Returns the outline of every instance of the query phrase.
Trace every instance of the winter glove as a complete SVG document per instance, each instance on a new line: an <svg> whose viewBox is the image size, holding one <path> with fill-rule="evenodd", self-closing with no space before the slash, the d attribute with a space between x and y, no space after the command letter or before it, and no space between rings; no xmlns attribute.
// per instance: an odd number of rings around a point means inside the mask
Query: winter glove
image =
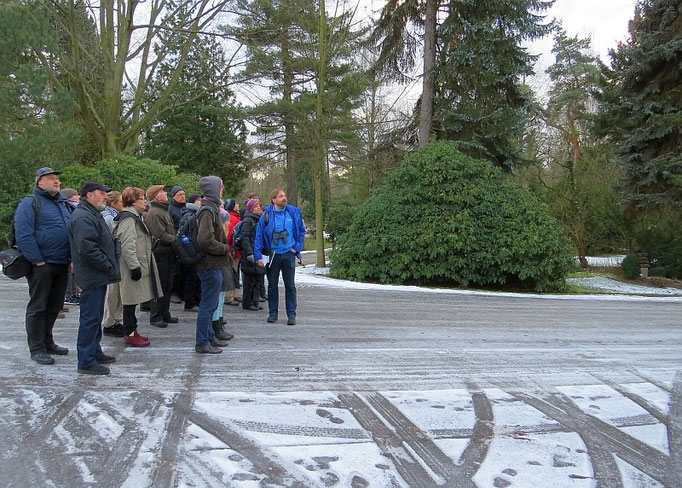
<svg viewBox="0 0 682 488"><path fill-rule="evenodd" d="M135 281L136 281L140 280L142 275L141 269L142 268L138 267L132 270L131 271L131 278Z"/></svg>
<svg viewBox="0 0 682 488"><path fill-rule="evenodd" d="M248 255L246 259L247 259L248 262L254 264L254 258L253 254L249 255Z"/></svg>

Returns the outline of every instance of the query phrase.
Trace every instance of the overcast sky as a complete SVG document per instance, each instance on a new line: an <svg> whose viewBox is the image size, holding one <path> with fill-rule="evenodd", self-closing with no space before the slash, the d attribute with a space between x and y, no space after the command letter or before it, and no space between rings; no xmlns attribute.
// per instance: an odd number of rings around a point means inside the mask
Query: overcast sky
<svg viewBox="0 0 682 488"><path fill-rule="evenodd" d="M557 0L553 7L548 13L549 17L554 17L561 21L568 34L583 37L591 36L594 53L599 55L604 62L608 63L608 50L615 47L618 41L624 41L627 37L628 22L634 15L636 0ZM546 67L554 61L551 54L552 42L551 37L533 44L533 52L543 55L539 66Z"/></svg>

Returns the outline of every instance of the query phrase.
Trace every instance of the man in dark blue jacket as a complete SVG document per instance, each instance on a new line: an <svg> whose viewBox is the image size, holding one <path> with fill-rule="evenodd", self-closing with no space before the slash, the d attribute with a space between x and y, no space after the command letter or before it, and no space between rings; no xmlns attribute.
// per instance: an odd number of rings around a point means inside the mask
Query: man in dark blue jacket
<svg viewBox="0 0 682 488"><path fill-rule="evenodd" d="M297 305L295 281L295 271L296 259L301 257L300 252L303 248L305 237L305 229L300 210L296 207L288 204L285 192L280 189L275 189L271 195L271 204L264 208L264 216L259 220L256 232L253 255L258 266L265 266L268 279L268 296L269 314L267 322L271 323L276 322L278 315L278 287L280 271L285 285L285 299L288 325L295 325ZM269 251L268 263L263 258L264 248Z"/></svg>
<svg viewBox="0 0 682 488"><path fill-rule="evenodd" d="M26 328L31 358L40 364L54 364L51 354L62 355L68 354L68 349L57 345L53 337L53 327L59 313L63 306L68 277L70 254L68 227L70 223L71 211L64 196L60 192L59 172L44 166L36 172L35 187L32 195L25 198L19 203L14 218L14 227L17 244L24 256L32 265L31 273L27 276L30 297L26 311Z"/></svg>
<svg viewBox="0 0 682 488"><path fill-rule="evenodd" d="M101 324L103 317L107 285L121 281L120 268L116 242L100 212L106 207L107 192L112 189L97 182L89 180L82 185L81 192L82 201L73 213L69 230L75 277L81 288L79 328L77 344L79 373L100 375L109 374L109 369L102 364L115 362L115 357L104 354L100 345L102 334Z"/></svg>

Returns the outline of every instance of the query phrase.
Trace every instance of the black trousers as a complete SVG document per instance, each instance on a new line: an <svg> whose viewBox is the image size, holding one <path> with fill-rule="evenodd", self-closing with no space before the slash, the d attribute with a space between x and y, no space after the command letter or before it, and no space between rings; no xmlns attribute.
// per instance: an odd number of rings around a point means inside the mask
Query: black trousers
<svg viewBox="0 0 682 488"><path fill-rule="evenodd" d="M46 348L54 345L53 328L58 315L64 304L64 298L68 280L68 265L46 263L42 266L33 266L31 273L27 276L30 297L26 310L25 323L29 348L31 355L46 350Z"/></svg>
<svg viewBox="0 0 682 488"><path fill-rule="evenodd" d="M156 261L163 294L164 296L153 301L151 307L150 322L156 322L167 321L170 317L170 300L172 280L172 273L174 257L173 254L155 254L154 256Z"/></svg>
<svg viewBox="0 0 682 488"><path fill-rule="evenodd" d="M187 309L200 305L201 295L201 284L195 265L183 265L184 277L184 299L185 303L184 308Z"/></svg>
<svg viewBox="0 0 682 488"><path fill-rule="evenodd" d="M243 278L243 286L242 307L246 309L253 305L258 306L261 286L264 286L264 274L252 274L244 273Z"/></svg>
<svg viewBox="0 0 682 488"><path fill-rule="evenodd" d="M132 334L137 328L137 320L135 312L137 305L133 304L134 305L123 305L123 315L122 313L124 331L126 335Z"/></svg>

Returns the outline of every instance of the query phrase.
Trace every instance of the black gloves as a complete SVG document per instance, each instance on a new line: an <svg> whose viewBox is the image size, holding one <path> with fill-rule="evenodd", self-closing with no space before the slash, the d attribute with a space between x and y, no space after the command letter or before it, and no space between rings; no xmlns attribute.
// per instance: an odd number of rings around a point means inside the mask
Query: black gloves
<svg viewBox="0 0 682 488"><path fill-rule="evenodd" d="M142 275L141 268L139 267L132 270L131 271L131 276L132 280L136 281L140 280Z"/></svg>

